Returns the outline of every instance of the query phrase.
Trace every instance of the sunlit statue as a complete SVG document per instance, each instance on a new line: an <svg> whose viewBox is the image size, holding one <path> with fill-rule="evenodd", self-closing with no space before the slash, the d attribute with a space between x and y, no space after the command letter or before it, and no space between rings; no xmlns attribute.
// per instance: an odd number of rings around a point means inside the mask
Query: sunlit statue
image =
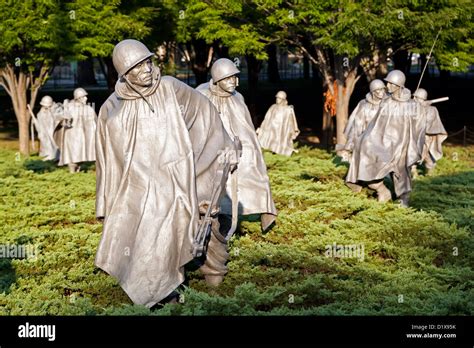
<svg viewBox="0 0 474 348"><path fill-rule="evenodd" d="M205 247L202 243L210 238L205 264L209 263L213 273L222 277L227 271L225 263L228 257L227 245L219 231L217 216L220 198L223 192L230 167L225 155L233 144L223 128L218 112L209 100L189 86L170 76L161 76L160 71L152 62L153 53L141 42L134 40L124 40L116 45L113 52L113 64L119 76L114 92L100 108L97 130L97 159L96 216L104 219L102 236L97 252L95 263L98 267L118 279L119 283L134 303L151 307L159 302L176 301L176 290L185 279L184 266L194 258L202 256ZM204 229L206 235L198 234Z"/></svg>
<svg viewBox="0 0 474 348"><path fill-rule="evenodd" d="M56 104L50 96L46 95L40 101L41 108L34 120L34 123L38 133L38 137L40 141L40 150L39 155L45 160L52 160L54 161L59 159L59 150L54 140L53 136L57 117L61 112L61 105Z"/></svg>
<svg viewBox="0 0 474 348"><path fill-rule="evenodd" d="M360 101L349 117L349 119L344 131L344 134L347 140L344 149L350 153L354 150L355 143L366 129L368 125L373 119L377 113L381 102L386 96L386 88L384 82L378 79L374 79L369 86L370 92L367 94L365 99Z"/></svg>
<svg viewBox="0 0 474 348"><path fill-rule="evenodd" d="M87 104L87 92L82 88L78 88L73 91L74 100L70 101L64 101L63 106L63 114L56 127L54 136L56 143L60 149L60 157L58 165L68 165L70 173L80 172L80 163L85 162L92 162L96 160L95 149L95 137L97 116L93 108Z"/></svg>
<svg viewBox="0 0 474 348"><path fill-rule="evenodd" d="M394 70L388 74L385 79L390 97L383 99L376 114L366 130L355 144L346 181L353 184L358 184L362 181L368 183L369 187L377 191L379 202L385 202L391 199L391 191L383 184L383 179L390 174L393 180L396 197L400 198L401 205L405 207L409 205L409 195L412 189L410 170L411 166L421 158L421 150L418 146L416 135L416 120L423 114L422 106L418 103L411 99L411 92L404 86L406 77L400 70Z"/></svg>
<svg viewBox="0 0 474 348"><path fill-rule="evenodd" d="M431 101L427 101L428 94L426 90L422 88L417 89L413 95L414 100L424 106L424 112L417 123L417 131L419 147L423 149L420 163L424 163L428 175L432 175L431 174L435 167L436 163L443 156L442 145L443 141L447 138L447 133L441 121L437 108L431 105ZM416 164L412 168L413 177L417 176Z"/></svg>
<svg viewBox="0 0 474 348"><path fill-rule="evenodd" d="M297 137L300 132L298 128L293 106L288 104L287 95L284 91L279 91L276 95L276 104L274 104L269 108L261 125L256 131L260 144L262 148L270 150L275 153L288 156L297 151L293 147L293 140Z"/></svg>
<svg viewBox="0 0 474 348"><path fill-rule="evenodd" d="M238 207L238 215L260 215L262 231L269 229L276 219L277 211L272 197L267 169L252 121L250 114L243 97L236 89L238 85L238 76L240 72L231 60L224 57L214 62L211 68L211 80L197 87L197 90L206 95L219 110L225 129L232 139L238 138L242 145L242 152L237 170L233 174L227 185L227 194L223 199L220 220L228 222L222 225L230 225L229 221L232 210L232 203L234 203L234 212ZM235 220L231 225L235 227Z"/></svg>

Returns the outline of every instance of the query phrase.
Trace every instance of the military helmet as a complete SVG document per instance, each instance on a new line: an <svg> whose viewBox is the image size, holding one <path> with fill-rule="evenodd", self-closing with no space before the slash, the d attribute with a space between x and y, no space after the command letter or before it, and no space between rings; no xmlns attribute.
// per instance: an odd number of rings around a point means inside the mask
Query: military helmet
<svg viewBox="0 0 474 348"><path fill-rule="evenodd" d="M136 40L132 39L127 39L118 43L114 48L112 57L113 59L113 64L120 78L124 75L135 66L141 62L153 56L155 53L150 52L146 46L142 43Z"/></svg>
<svg viewBox="0 0 474 348"><path fill-rule="evenodd" d="M51 107L53 104L53 98L47 95L43 97L40 102L40 105L46 107Z"/></svg>
<svg viewBox="0 0 474 348"><path fill-rule="evenodd" d="M78 99L84 96L86 96L89 94L84 90L86 89L80 88L76 88L73 93L74 97L74 99Z"/></svg>
<svg viewBox="0 0 474 348"><path fill-rule="evenodd" d="M211 76L214 83L218 83L217 82L226 78L240 73L240 72L232 61L226 58L221 58L217 60L216 60L212 66L211 71Z"/></svg>
<svg viewBox="0 0 474 348"><path fill-rule="evenodd" d="M378 79L375 79L371 81L369 86L370 92L372 92L379 89L385 89L386 86L385 85L382 80Z"/></svg>
<svg viewBox="0 0 474 348"><path fill-rule="evenodd" d="M285 100L287 99L287 95L286 92L282 91L279 91L276 95L276 96L274 97L283 99Z"/></svg>
<svg viewBox="0 0 474 348"><path fill-rule="evenodd" d="M422 100L427 100L428 95L426 90L422 88L419 88L414 92L413 97L416 97Z"/></svg>
<svg viewBox="0 0 474 348"><path fill-rule="evenodd" d="M406 79L405 75L402 71L398 70L393 70L388 74L384 80L385 81L391 83L400 87L404 87L404 86Z"/></svg>

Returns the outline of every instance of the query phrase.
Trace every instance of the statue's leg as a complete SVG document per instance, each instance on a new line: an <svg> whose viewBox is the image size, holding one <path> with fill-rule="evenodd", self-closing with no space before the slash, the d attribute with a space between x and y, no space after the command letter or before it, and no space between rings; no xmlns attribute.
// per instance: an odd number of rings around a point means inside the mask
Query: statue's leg
<svg viewBox="0 0 474 348"><path fill-rule="evenodd" d="M227 242L225 238L231 226L231 216L227 215L221 214L216 218L214 218L212 222L212 231L210 240L208 246L205 263L199 268L204 275L207 283L213 286L217 286L222 282L225 275L228 271L226 264L229 257Z"/></svg>
<svg viewBox="0 0 474 348"><path fill-rule="evenodd" d="M70 173L74 173L78 172L78 165L75 163L69 163L68 165Z"/></svg>
<svg viewBox="0 0 474 348"><path fill-rule="evenodd" d="M403 171L398 175L392 175L393 182L394 184L395 192L397 196L400 200L400 205L403 207L409 207L409 198L411 190L411 177L408 169L407 171Z"/></svg>
<svg viewBox="0 0 474 348"><path fill-rule="evenodd" d="M431 176L436 165L436 162L435 162L430 154L429 153L425 160L426 175L429 176Z"/></svg>
<svg viewBox="0 0 474 348"><path fill-rule="evenodd" d="M363 187L361 185L353 183L348 182L344 183L355 193L359 193L361 192Z"/></svg>
<svg viewBox="0 0 474 348"><path fill-rule="evenodd" d="M417 165L415 163L411 168L411 174L413 179L419 178L418 177Z"/></svg>
<svg viewBox="0 0 474 348"><path fill-rule="evenodd" d="M384 185L383 180L368 185L368 187L376 191L377 193L378 201L382 203L386 202L391 200L391 193L389 189Z"/></svg>

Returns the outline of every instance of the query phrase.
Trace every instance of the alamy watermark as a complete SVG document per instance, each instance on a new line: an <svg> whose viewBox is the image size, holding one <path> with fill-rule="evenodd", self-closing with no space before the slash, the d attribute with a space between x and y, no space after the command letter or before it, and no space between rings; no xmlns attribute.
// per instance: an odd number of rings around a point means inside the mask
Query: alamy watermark
<svg viewBox="0 0 474 348"><path fill-rule="evenodd" d="M0 244L0 259L27 259L36 260L38 253L38 248L36 245L28 244Z"/></svg>
<svg viewBox="0 0 474 348"><path fill-rule="evenodd" d="M325 255L326 257L337 258L357 258L359 262L364 260L365 256L364 244L338 244L335 242L331 245L326 245L325 250L326 248Z"/></svg>

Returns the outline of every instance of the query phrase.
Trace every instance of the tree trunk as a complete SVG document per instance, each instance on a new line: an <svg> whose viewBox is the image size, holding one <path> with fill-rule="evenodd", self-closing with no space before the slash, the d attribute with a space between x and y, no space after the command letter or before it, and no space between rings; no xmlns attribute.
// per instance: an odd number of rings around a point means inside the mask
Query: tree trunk
<svg viewBox="0 0 474 348"><path fill-rule="evenodd" d="M19 130L19 150L21 154L25 155L29 155L29 151L30 147L29 145L30 131L30 116L26 109L20 114L22 115L17 115L17 118Z"/></svg>
<svg viewBox="0 0 474 348"><path fill-rule="evenodd" d="M20 70L20 71L16 73L11 65L7 64L6 66L0 69L0 85L3 86L9 96L10 96L15 114L17 119L19 130L19 151L24 155L29 155L29 128L31 116L27 108L28 103L27 98L27 92L30 87L30 100L29 107L33 110L39 88L42 86L48 74L48 67L42 66L37 70L38 76L34 76L33 72L28 72L28 74Z"/></svg>
<svg viewBox="0 0 474 348"><path fill-rule="evenodd" d="M107 74L106 76L108 89L110 93L114 93L115 85L118 79L118 74L114 67L112 57L104 57L103 59L106 65L107 69Z"/></svg>
<svg viewBox="0 0 474 348"><path fill-rule="evenodd" d="M78 85L81 86L97 85L97 81L95 77L94 67L93 63L93 59L90 57L86 59L86 60L78 62Z"/></svg>
<svg viewBox="0 0 474 348"><path fill-rule="evenodd" d="M398 50L393 56L393 60L395 68L396 69L400 70L406 74L407 74L410 67L411 63L409 60L410 55L408 51L406 50Z"/></svg>
<svg viewBox="0 0 474 348"><path fill-rule="evenodd" d="M190 52L188 59L189 59L188 63L195 76L197 86L207 81L207 77L209 69L209 56L212 46L208 45L204 40L200 39L195 39L190 43L186 44L187 51Z"/></svg>
<svg viewBox="0 0 474 348"><path fill-rule="evenodd" d="M332 117L330 113L324 109L323 108L322 121L321 146L322 145L325 149L329 151L331 148L333 144L332 145L333 131L334 127L333 126Z"/></svg>
<svg viewBox="0 0 474 348"><path fill-rule="evenodd" d="M257 104L256 106L258 91L257 93L258 88L259 72L262 66L262 62L251 55L247 55L246 57L248 73L248 92L247 103L254 125L258 124L257 115Z"/></svg>
<svg viewBox="0 0 474 348"><path fill-rule="evenodd" d="M336 134L337 144L345 144L347 139L345 138L344 131L347 124L348 119L349 115L349 102L355 86L361 75L357 76L357 67L350 70L346 75L345 79L342 83L338 83L338 95L336 113Z"/></svg>
<svg viewBox="0 0 474 348"><path fill-rule="evenodd" d="M307 80L310 78L310 64L309 60L305 54L303 57L303 77L306 81Z"/></svg>
<svg viewBox="0 0 474 348"><path fill-rule="evenodd" d="M269 82L274 83L280 82L280 78L278 66L277 53L277 49L276 45L273 44L268 46L268 57L269 55L267 72L268 74L268 78Z"/></svg>

